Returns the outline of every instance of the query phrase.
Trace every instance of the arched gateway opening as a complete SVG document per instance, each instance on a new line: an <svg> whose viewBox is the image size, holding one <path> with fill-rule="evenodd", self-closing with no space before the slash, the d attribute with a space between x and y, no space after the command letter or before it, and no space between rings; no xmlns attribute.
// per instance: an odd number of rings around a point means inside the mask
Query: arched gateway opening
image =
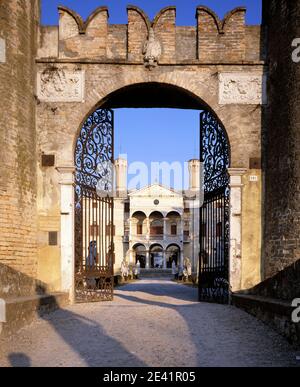
<svg viewBox="0 0 300 387"><path fill-rule="evenodd" d="M199 283L199 300L222 302L226 302L228 298L229 236L229 181L227 169L230 163L230 147L225 129L215 113L199 98L185 89L172 85L153 82L127 86L107 96L84 120L76 142L75 155L75 292L76 300L109 300L113 299L114 251L114 199L111 194L113 185L113 175L110 168L110 163L114 163L114 108L170 108L198 110L200 115L200 158L204 166L204 203L199 210L199 263L198 267ZM163 229L163 223L160 219L151 224L151 230L159 231ZM150 252L153 259L163 253L155 247ZM176 263L179 259L179 251L172 251L170 256L175 257Z"/></svg>

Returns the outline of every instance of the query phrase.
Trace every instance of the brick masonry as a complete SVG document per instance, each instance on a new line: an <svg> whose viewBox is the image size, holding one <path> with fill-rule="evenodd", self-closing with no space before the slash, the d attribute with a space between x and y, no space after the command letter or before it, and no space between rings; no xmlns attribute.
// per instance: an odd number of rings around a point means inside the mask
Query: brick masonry
<svg viewBox="0 0 300 387"><path fill-rule="evenodd" d="M60 18L58 27L41 26L39 57L58 58L73 60L78 59L126 61L138 63L143 61L143 47L151 27L162 47L161 64L169 64L189 61L235 63L259 61L263 58L262 42L264 38L261 26L246 26L245 21L246 8L237 8L227 14L224 20L220 20L211 10L205 7L198 7L196 11L196 23L195 27L187 26L176 26L176 7L167 7L161 10L152 22L142 10L134 6L129 6L127 10L128 14L128 25L109 25L109 10L105 7L101 7L92 13L85 22L76 12L64 7L59 7Z"/></svg>
<svg viewBox="0 0 300 387"><path fill-rule="evenodd" d="M36 153L35 110L36 102L34 97L35 91L35 59L37 47L39 11L39 1L14 0L0 2L0 38L5 41L6 55L4 63L0 63L0 93L1 97L0 110L0 144L1 152L0 177L0 284L6 283L6 279L11 276L11 272L6 270L7 266L34 279L37 273L37 245L36 240L37 230L36 195L37 191L36 172ZM12 286L4 289L9 293L18 294L23 286L18 278L11 278ZM27 281L24 287L28 292Z"/></svg>
<svg viewBox="0 0 300 387"><path fill-rule="evenodd" d="M269 277L300 259L300 169L299 164L300 142L300 98L299 94L300 82L300 65L292 61L292 40L300 36L300 1L271 0L264 2L264 24L267 25L268 37L269 80L268 85L269 104L265 110L263 151L264 157L265 183L265 197L264 206L265 210L264 253L264 263L265 277Z"/></svg>

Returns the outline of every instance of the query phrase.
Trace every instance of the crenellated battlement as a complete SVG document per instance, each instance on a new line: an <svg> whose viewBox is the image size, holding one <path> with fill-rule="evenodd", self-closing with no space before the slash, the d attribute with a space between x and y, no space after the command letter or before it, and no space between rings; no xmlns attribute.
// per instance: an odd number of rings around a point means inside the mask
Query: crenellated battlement
<svg viewBox="0 0 300 387"><path fill-rule="evenodd" d="M245 22L246 8L238 7L228 13L222 21L210 8L199 6L196 11L196 26L176 26L176 8L172 6L164 8L157 13L153 20L149 19L142 9L131 5L127 7L128 24L120 25L109 24L109 11L107 7L98 7L85 21L74 11L66 7L59 7L59 26L41 26L40 33L40 45L37 58L58 58L64 60L84 60L111 61L136 63L151 62L149 67L158 64L171 64L191 62L226 62L235 63L261 60L261 26L247 26ZM155 45L156 51L151 50Z"/></svg>

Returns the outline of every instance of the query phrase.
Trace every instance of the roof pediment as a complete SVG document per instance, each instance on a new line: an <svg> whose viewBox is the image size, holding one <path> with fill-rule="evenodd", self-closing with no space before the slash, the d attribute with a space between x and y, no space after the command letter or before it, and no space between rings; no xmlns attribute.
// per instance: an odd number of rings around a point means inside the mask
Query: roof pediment
<svg viewBox="0 0 300 387"><path fill-rule="evenodd" d="M153 184L151 185L143 188L132 192L128 195L131 197L175 197L179 198L183 196L171 189L163 186L159 184Z"/></svg>

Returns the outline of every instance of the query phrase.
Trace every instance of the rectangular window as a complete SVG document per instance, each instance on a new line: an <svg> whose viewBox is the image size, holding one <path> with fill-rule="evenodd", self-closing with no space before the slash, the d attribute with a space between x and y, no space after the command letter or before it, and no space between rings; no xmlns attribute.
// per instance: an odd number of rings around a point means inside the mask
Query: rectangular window
<svg viewBox="0 0 300 387"><path fill-rule="evenodd" d="M171 225L171 235L177 235L177 225Z"/></svg>
<svg viewBox="0 0 300 387"><path fill-rule="evenodd" d="M56 232L51 231L50 233L49 231L48 238L48 242L49 246L56 246L58 241L57 242L58 237L58 233Z"/></svg>
<svg viewBox="0 0 300 387"><path fill-rule="evenodd" d="M42 157L42 166L45 167L51 167L55 165L55 155L49 155L43 154Z"/></svg>
<svg viewBox="0 0 300 387"><path fill-rule="evenodd" d="M184 235L185 237L189 237L189 230L184 230Z"/></svg>
<svg viewBox="0 0 300 387"><path fill-rule="evenodd" d="M128 202L127 201L124 205L124 210L126 213L130 212L130 203Z"/></svg>
<svg viewBox="0 0 300 387"><path fill-rule="evenodd" d="M141 224L137 224L137 235L142 235L143 233L143 225Z"/></svg>
<svg viewBox="0 0 300 387"><path fill-rule="evenodd" d="M163 235L163 227L159 226L154 226L156 227L151 227L150 234L151 235Z"/></svg>
<svg viewBox="0 0 300 387"><path fill-rule="evenodd" d="M190 213L190 208L184 208L184 213Z"/></svg>

